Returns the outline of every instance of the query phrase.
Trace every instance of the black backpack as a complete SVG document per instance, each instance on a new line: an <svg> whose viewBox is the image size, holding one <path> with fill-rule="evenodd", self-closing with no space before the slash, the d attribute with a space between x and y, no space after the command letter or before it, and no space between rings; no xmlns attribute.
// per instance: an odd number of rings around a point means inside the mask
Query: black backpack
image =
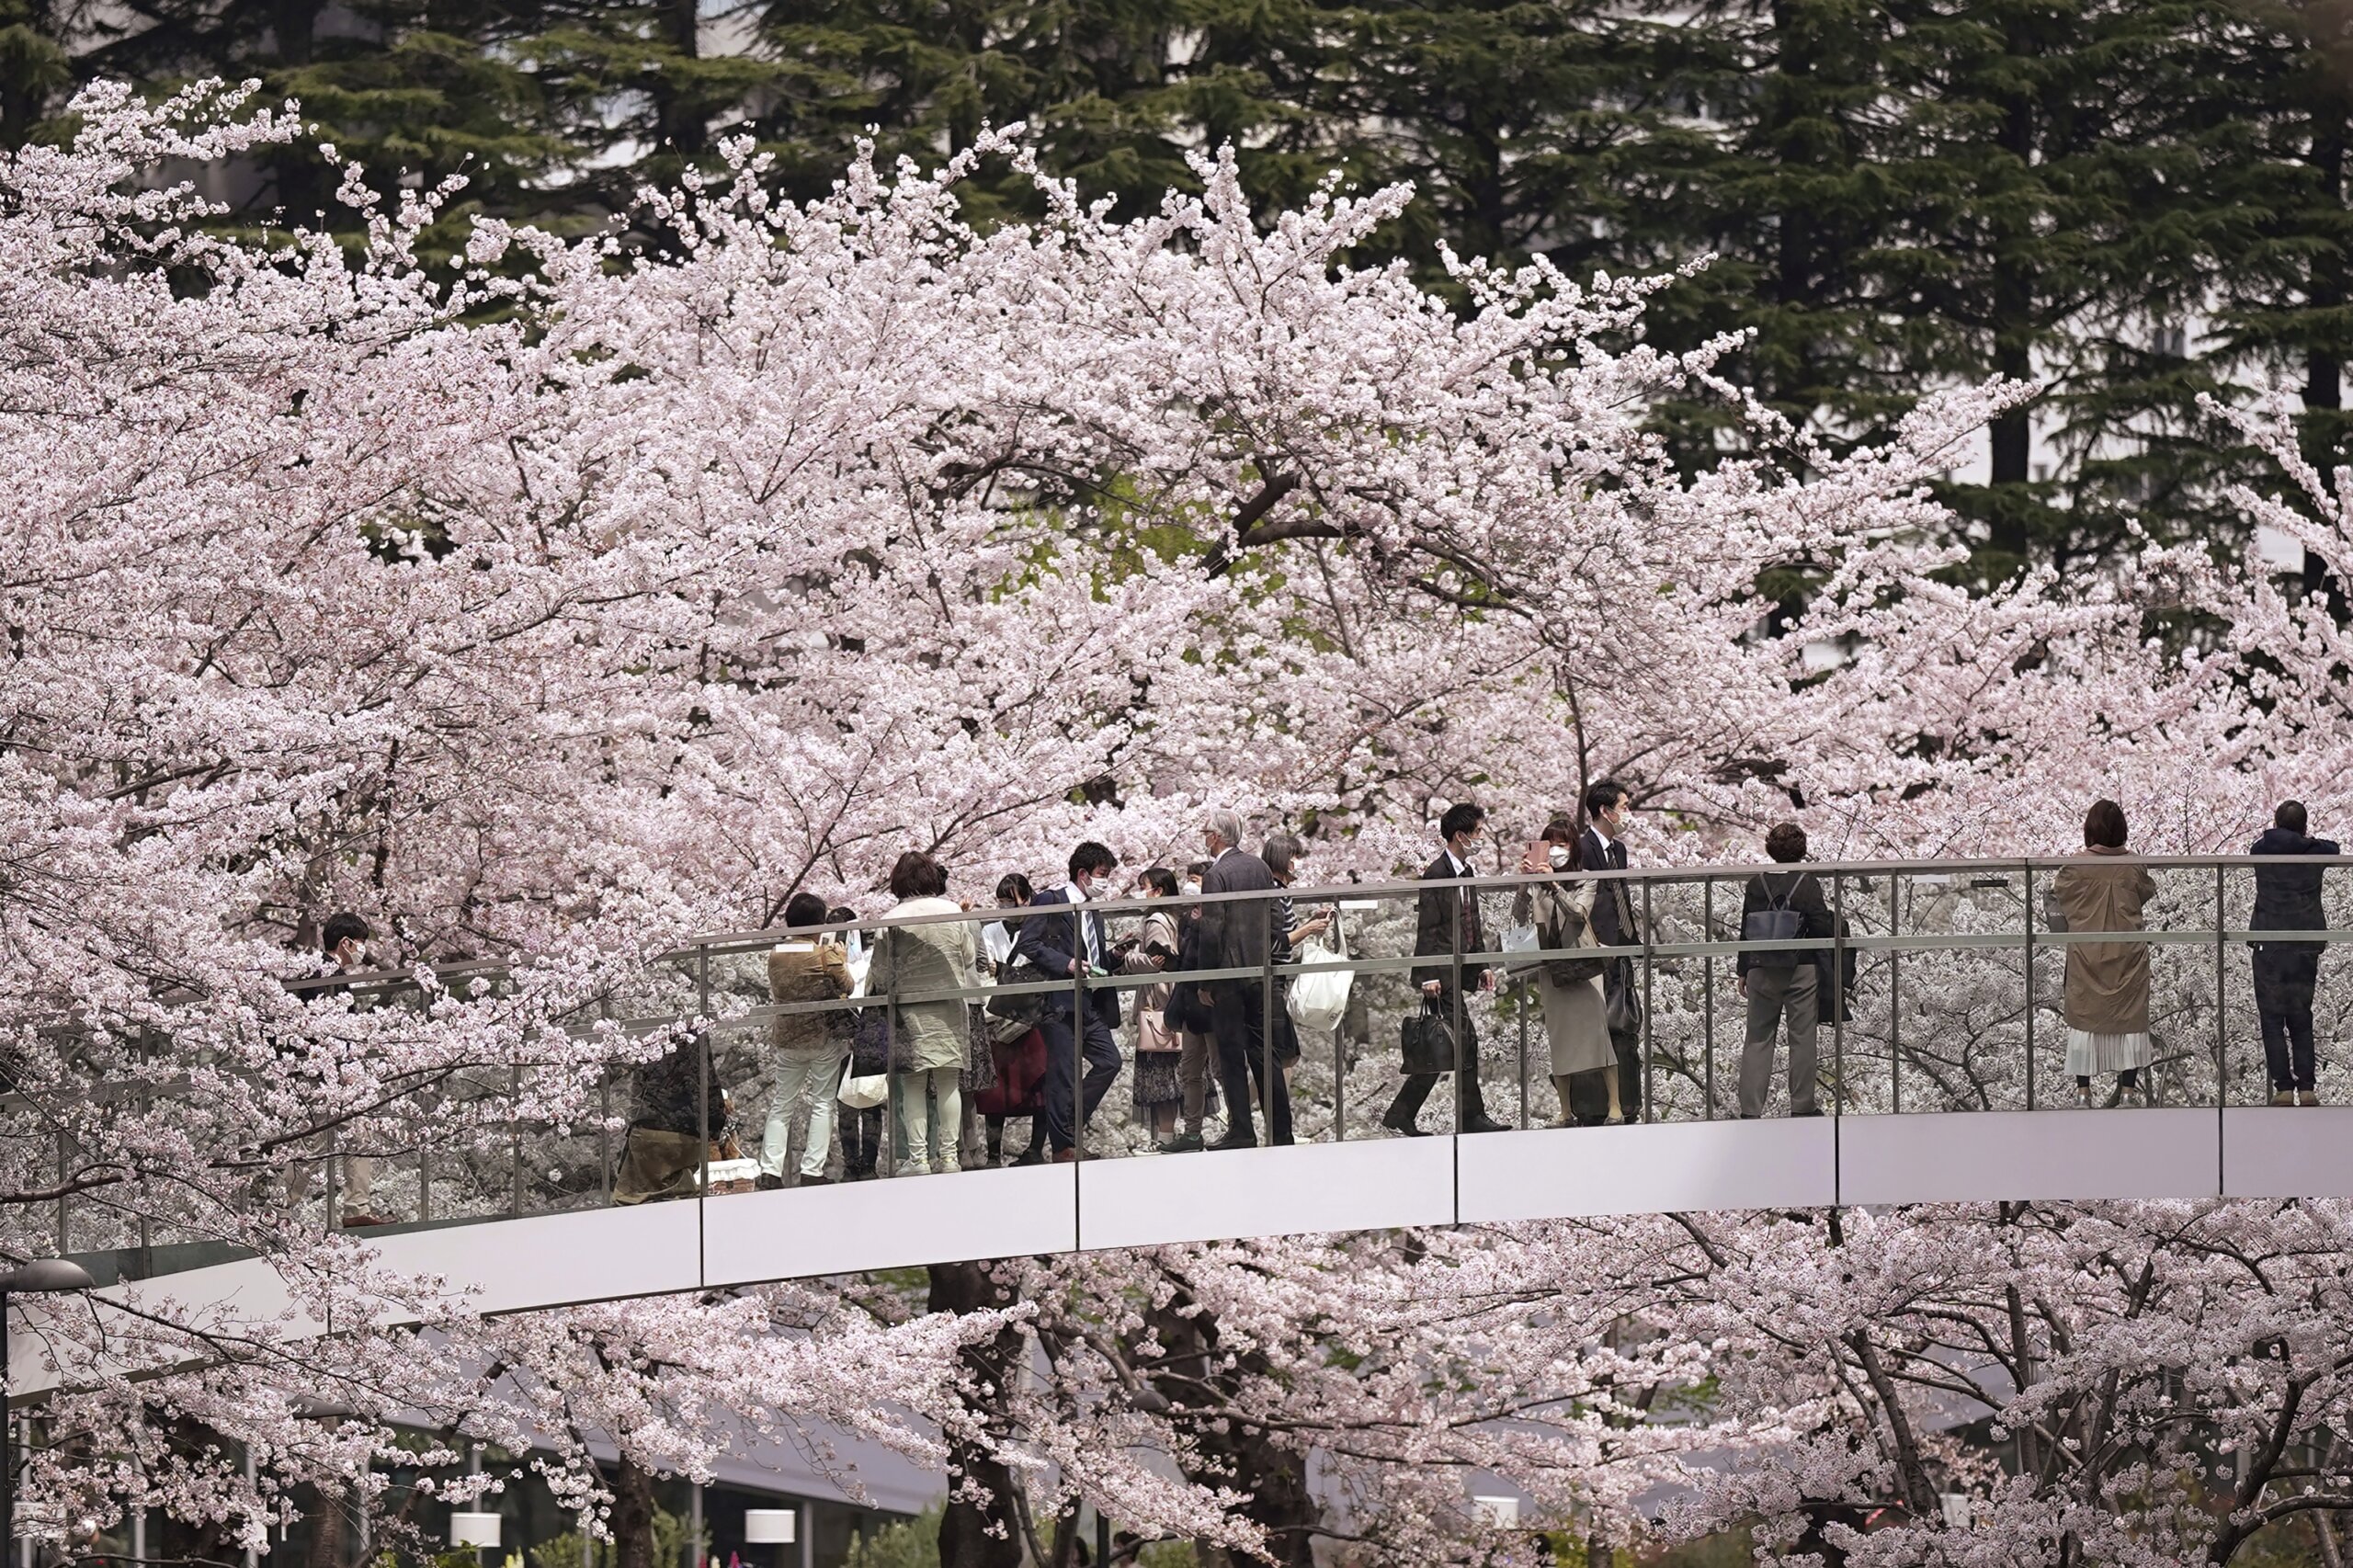
<svg viewBox="0 0 2353 1568"><path fill-rule="evenodd" d="M1745 915L1742 926L1742 941L1783 942L1799 940L1803 931L1803 915L1790 905L1802 879L1802 874L1791 882L1788 892L1776 899L1764 877L1758 877L1758 885L1767 894L1768 907ZM1751 968L1790 971L1812 960L1811 955L1787 949L1746 954Z"/></svg>

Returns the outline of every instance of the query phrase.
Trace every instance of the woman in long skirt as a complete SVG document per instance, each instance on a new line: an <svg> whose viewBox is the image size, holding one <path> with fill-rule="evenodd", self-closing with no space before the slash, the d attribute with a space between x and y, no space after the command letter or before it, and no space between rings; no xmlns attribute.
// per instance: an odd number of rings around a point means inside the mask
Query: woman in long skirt
<svg viewBox="0 0 2353 1568"><path fill-rule="evenodd" d="M1551 1072L1561 1104L1560 1127L1571 1126L1571 1079L1579 1073L1601 1072L1608 1096L1608 1126L1623 1124L1616 1052L1608 1028L1601 973L1563 983L1554 979L1554 960L1538 966L1536 986L1541 1003L1551 1059ZM1515 923L1534 925L1542 949L1597 946L1590 920L1597 892L1597 882L1567 875L1580 869L1579 835L1572 820L1556 816L1525 855L1520 869L1527 873L1552 872L1559 881L1524 885L1515 904Z"/></svg>

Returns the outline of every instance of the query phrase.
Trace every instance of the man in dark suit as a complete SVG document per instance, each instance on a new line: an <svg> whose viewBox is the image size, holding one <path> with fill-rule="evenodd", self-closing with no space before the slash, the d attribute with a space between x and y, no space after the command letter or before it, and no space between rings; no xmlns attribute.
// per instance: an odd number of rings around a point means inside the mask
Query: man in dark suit
<svg viewBox="0 0 2353 1568"><path fill-rule="evenodd" d="M2324 945L2305 942L2258 942L2253 952L2254 989L2274 1106L2316 1106L2313 998ZM2325 868L2317 864L2260 868L2255 871L2256 898L2250 925L2253 930L2324 930L2329 926L2321 898ZM2290 800L2277 806L2274 824L2250 848L2255 856L2309 856L2339 854L2337 843L2309 835L2306 807Z"/></svg>
<svg viewBox="0 0 2353 1568"><path fill-rule="evenodd" d="M1625 869L1629 860L1620 836L1626 821L1628 791L1613 779L1602 779L1588 787L1584 800L1588 824L1582 840L1580 865L1588 869ZM1636 945L1641 939L1629 881L1619 877L1600 882L1591 922L1598 944L1607 947ZM1639 1120L1643 1087L1640 1048L1640 1025L1631 1029L1611 1029L1611 1040L1619 1065L1620 1104L1627 1121ZM1572 1079L1570 1112L1580 1125L1600 1125L1608 1119L1608 1090L1598 1071ZM1622 957L1610 960L1604 978L1605 994L1616 1015L1620 995L1640 1001L1633 960Z"/></svg>
<svg viewBox="0 0 2353 1568"><path fill-rule="evenodd" d="M1460 1130L1468 1132L1503 1131L1505 1125L1487 1116L1480 1083L1477 1040L1460 987L1493 990L1495 975L1482 963L1417 965L1412 973L1426 1000L1445 1017L1459 1042L1456 1087ZM1474 887L1446 886L1426 889L1418 899L1415 956L1452 958L1487 949ZM1471 858L1486 817L1483 808L1464 801L1449 808L1438 824L1446 847L1421 873L1425 881L1451 882L1475 875ZM1382 1119L1383 1127L1408 1136L1421 1135L1416 1118L1439 1074L1410 1072Z"/></svg>
<svg viewBox="0 0 2353 1568"><path fill-rule="evenodd" d="M1210 983L1202 990L1210 1006L1222 1090L1227 1105L1228 1131L1211 1150L1256 1147L1257 1142L1252 1107L1262 1097L1267 1104L1269 1142L1285 1146L1293 1141L1287 1082L1267 1060L1266 989L1259 979L1230 979ZM1240 848L1241 826L1237 814L1219 809L1207 813L1202 834L1211 862L1202 882L1203 894L1260 892L1267 897L1203 904L1200 926L1200 965L1206 969L1259 969L1272 954L1271 904L1279 885L1265 860Z"/></svg>
<svg viewBox="0 0 2353 1568"><path fill-rule="evenodd" d="M1042 1087L1047 1142L1056 1162L1074 1161L1080 1132L1120 1073L1122 1061L1113 1037L1120 1011L1120 992L1107 987L1086 994L1085 1017L1076 1018L1072 990L1048 993L1039 1028L1047 1047L1046 1074ZM1073 979L1108 975L1116 969L1101 915L1080 909L1117 868L1117 858L1107 846L1091 841L1078 845L1069 858L1070 883L1037 892L1019 927L1014 951L1048 977ZM1076 1051L1085 1052L1086 1071L1083 1085L1078 1081ZM1058 905L1073 908L1071 915L1048 913Z"/></svg>

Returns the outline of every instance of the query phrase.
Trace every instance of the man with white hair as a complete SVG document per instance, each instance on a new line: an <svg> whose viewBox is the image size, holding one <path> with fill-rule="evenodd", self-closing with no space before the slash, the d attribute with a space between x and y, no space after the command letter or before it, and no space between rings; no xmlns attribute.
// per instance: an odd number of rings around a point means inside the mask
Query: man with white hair
<svg viewBox="0 0 2353 1568"><path fill-rule="evenodd" d="M1290 1108L1285 1081L1267 1061L1264 1028L1265 990L1259 978L1212 981L1202 988L1202 998L1211 1008L1221 1084L1228 1109L1228 1131L1211 1149L1254 1148L1257 1142L1252 1111L1254 1077L1268 1106L1269 1142L1279 1145L1292 1142ZM1271 955L1270 906L1278 883L1264 860L1240 848L1242 827L1237 812L1214 808L1203 817L1202 835L1211 864L1201 887L1204 894L1255 892L1270 896L1205 904L1201 921L1200 963L1211 969L1260 969Z"/></svg>

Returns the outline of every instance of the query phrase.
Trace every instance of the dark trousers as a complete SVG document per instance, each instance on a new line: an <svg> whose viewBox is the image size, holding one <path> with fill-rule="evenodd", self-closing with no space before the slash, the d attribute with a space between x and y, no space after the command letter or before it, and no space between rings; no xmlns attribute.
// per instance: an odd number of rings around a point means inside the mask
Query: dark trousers
<svg viewBox="0 0 2353 1568"><path fill-rule="evenodd" d="M1477 1034L1467 1006L1458 1009L1459 993L1449 985L1441 989L1435 1005L1450 1028L1459 1028L1459 1070L1455 1074L1459 1126L1465 1129L1488 1119L1480 1078ZM1396 1096L1382 1119L1383 1125L1400 1129L1413 1126L1440 1074L1406 1074Z"/></svg>
<svg viewBox="0 0 2353 1568"><path fill-rule="evenodd" d="M1046 1068L1041 1088L1047 1146L1057 1154L1076 1145L1079 1126L1090 1119L1120 1071L1122 1061L1108 1027L1089 1009L1085 1017L1082 1045L1086 1061L1086 1074L1079 1087L1083 1094L1083 1109L1074 1121L1076 1066L1070 1015L1049 1011L1038 1024L1047 1050Z"/></svg>
<svg viewBox="0 0 2353 1568"><path fill-rule="evenodd" d="M879 1106L861 1109L839 1106L835 1132L841 1149L845 1179L856 1180L873 1176L876 1171L882 1136L882 1108Z"/></svg>
<svg viewBox="0 0 2353 1568"><path fill-rule="evenodd" d="M1264 987L1255 980L1211 983L1211 1031L1216 1048L1221 1087L1227 1103L1227 1138L1236 1140L1256 1138L1252 1108L1266 1099L1269 1104L1268 1142L1280 1146L1294 1142L1287 1083L1278 1066L1270 1077L1267 1071Z"/></svg>
<svg viewBox="0 0 2353 1568"><path fill-rule="evenodd" d="M2300 943L2258 944L2254 954L2255 992L2270 1085L2275 1091L2313 1089L2315 1062L2313 1004L2321 950L2318 945Z"/></svg>

